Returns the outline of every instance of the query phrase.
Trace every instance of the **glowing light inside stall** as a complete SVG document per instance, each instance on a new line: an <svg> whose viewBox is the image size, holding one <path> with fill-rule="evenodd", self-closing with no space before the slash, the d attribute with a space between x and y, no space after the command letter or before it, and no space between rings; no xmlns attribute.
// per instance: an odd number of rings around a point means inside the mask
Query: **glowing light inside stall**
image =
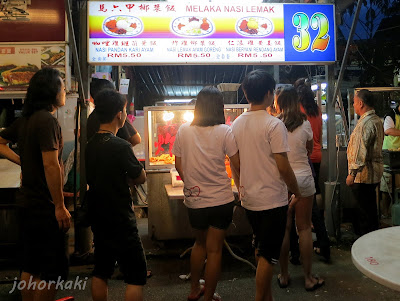
<svg viewBox="0 0 400 301"><path fill-rule="evenodd" d="M194 113L189 111L188 111L186 112L185 112L183 117L186 122L190 122L193 121L194 117Z"/></svg>
<svg viewBox="0 0 400 301"><path fill-rule="evenodd" d="M167 99L165 100L164 101L164 102L169 103L187 103L191 101L193 99Z"/></svg>
<svg viewBox="0 0 400 301"><path fill-rule="evenodd" d="M322 118L325 122L328 118L328 115L326 114L322 114Z"/></svg>
<svg viewBox="0 0 400 301"><path fill-rule="evenodd" d="M163 120L166 121L171 121L175 117L173 112L167 112L167 111L163 113Z"/></svg>

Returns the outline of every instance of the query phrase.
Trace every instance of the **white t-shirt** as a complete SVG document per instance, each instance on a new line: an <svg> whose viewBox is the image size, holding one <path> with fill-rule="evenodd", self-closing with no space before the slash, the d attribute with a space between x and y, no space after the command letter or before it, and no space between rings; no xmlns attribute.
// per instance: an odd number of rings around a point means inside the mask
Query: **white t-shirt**
<svg viewBox="0 0 400 301"><path fill-rule="evenodd" d="M390 116L386 116L386 118L384 120L384 131L388 130L389 129L395 128L395 123L391 117Z"/></svg>
<svg viewBox="0 0 400 301"><path fill-rule="evenodd" d="M262 211L284 206L288 204L287 186L281 177L273 154L278 153L284 153L289 151L287 139L287 131L282 121L270 115L264 110L246 112L239 116L232 124L232 130L236 140L239 149L240 161L240 194L243 207L250 210L257 211Z"/></svg>
<svg viewBox="0 0 400 301"><path fill-rule="evenodd" d="M184 176L184 185L185 205L190 208L202 208L223 205L233 201L234 199L231 186L231 182L227 175L225 164L225 155L231 157L239 151L233 134L230 127L224 124L206 127L194 126L190 126L189 122L180 127L177 133L172 152L177 156L182 158L182 165Z"/></svg>
<svg viewBox="0 0 400 301"><path fill-rule="evenodd" d="M288 142L290 150L288 153L288 158L291 166L296 176L307 176L312 175L312 171L308 159L306 146L306 142L313 139L313 134L310 122L307 119L302 125L298 127L292 132L288 132Z"/></svg>

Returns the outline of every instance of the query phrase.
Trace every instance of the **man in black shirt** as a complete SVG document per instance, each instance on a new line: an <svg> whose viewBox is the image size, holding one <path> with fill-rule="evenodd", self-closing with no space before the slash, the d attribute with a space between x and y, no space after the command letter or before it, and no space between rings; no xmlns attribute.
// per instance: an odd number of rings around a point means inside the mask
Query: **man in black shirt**
<svg viewBox="0 0 400 301"><path fill-rule="evenodd" d="M22 238L22 271L21 280L26 284L22 292L22 300L54 300L56 292L55 282L66 279L68 271L68 261L65 242L65 233L70 227L70 214L64 204L62 189L62 153L63 143L60 125L53 115L57 108L65 105L65 88L59 72L55 69L49 69L45 68L37 72L30 81L23 110L23 116L14 122L11 126L0 133L0 154L11 161L21 165L22 177L22 184L17 204L20 208L20 230ZM19 155L15 153L6 145L10 142L18 143ZM44 288L38 285L41 280L47 282ZM37 284L28 287L28 283L35 283Z"/></svg>
<svg viewBox="0 0 400 301"><path fill-rule="evenodd" d="M140 135L130 122L129 120L126 120L122 128L118 129L117 136L129 142L133 146L137 145L137 144L141 143L141 137ZM93 78L90 87L90 93L96 107L97 103L96 99L98 94L105 89L115 89L113 84L109 81L105 79L99 79ZM100 122L97 113L96 109L88 116L87 127L87 140L89 141L93 135L97 132L100 126Z"/></svg>
<svg viewBox="0 0 400 301"><path fill-rule="evenodd" d="M126 141L116 136L117 131L123 126L126 118L126 101L123 96L114 90L103 90L97 97L96 109L100 124L98 132L89 140L86 150L86 161L87 181L89 185L89 211L91 216L95 247L95 267L93 272L92 289L92 296L94 301L107 299L107 280L113 273L116 260L127 284L126 293L126 300L143 300L143 286L146 282L146 264L143 249L137 228L135 215L132 206L132 201L129 190L129 185L141 184L145 182L146 176L143 168L134 155L131 145Z"/></svg>

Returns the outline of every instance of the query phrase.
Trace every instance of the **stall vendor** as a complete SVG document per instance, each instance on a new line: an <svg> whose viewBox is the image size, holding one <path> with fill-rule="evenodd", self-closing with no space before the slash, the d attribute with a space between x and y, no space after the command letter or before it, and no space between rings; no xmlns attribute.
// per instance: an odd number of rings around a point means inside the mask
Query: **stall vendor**
<svg viewBox="0 0 400 301"><path fill-rule="evenodd" d="M385 135L382 149L396 150L400 149L400 107L398 104L395 109L391 109L384 117L384 131ZM382 196L381 207L382 217L390 217L390 206L391 204L389 194L392 190L392 177L390 173L384 172L381 181L380 189L382 192ZM398 176L396 174L396 179Z"/></svg>

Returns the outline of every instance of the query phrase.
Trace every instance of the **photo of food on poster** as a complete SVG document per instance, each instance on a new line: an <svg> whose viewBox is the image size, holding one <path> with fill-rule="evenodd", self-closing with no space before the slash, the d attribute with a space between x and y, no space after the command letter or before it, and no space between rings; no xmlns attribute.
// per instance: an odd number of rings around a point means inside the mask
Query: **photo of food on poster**
<svg viewBox="0 0 400 301"><path fill-rule="evenodd" d="M8 46L0 45L0 91L22 91L26 90L30 80L35 73L41 68L46 67L56 68L60 71L63 78L65 78L66 54L66 50L65 45L55 46L57 45L46 46L30 45Z"/></svg>

